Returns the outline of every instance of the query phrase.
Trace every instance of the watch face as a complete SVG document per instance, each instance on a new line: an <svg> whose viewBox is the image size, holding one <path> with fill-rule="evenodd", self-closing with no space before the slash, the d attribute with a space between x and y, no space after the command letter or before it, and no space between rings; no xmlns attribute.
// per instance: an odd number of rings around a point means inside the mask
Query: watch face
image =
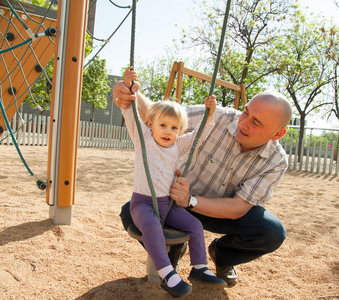
<svg viewBox="0 0 339 300"><path fill-rule="evenodd" d="M191 196L190 203L191 207L192 205L193 207L197 205L198 201L196 197L195 196Z"/></svg>

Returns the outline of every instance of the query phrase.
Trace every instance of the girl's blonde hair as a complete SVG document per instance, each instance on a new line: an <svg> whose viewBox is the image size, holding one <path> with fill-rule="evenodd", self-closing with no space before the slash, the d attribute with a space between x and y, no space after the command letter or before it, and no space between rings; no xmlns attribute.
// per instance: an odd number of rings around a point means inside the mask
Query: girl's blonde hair
<svg viewBox="0 0 339 300"><path fill-rule="evenodd" d="M188 124L188 117L186 112L182 106L176 102L174 101L167 100L163 100L152 104L148 109L146 115L146 125L147 125L156 118L161 118L162 116L166 116L176 118L178 121L179 131L182 135L187 128Z"/></svg>

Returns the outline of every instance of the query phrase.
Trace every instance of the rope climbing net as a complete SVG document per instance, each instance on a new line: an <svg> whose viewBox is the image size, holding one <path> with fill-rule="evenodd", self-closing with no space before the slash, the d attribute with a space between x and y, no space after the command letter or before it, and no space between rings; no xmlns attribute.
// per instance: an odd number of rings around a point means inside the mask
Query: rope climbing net
<svg viewBox="0 0 339 300"><path fill-rule="evenodd" d="M20 124L26 124L20 112L21 105L25 100L34 103L37 108L42 112L43 108L39 103L42 99L37 93L33 94L33 87L42 82L50 89L52 85L50 76L47 73L47 69L51 64L55 46L56 24L57 12L51 1L49 8L43 8L31 5L18 1L0 0L0 109L0 135L2 140L10 135L19 155L30 175L34 177L39 188L44 190L47 186L43 181L39 180L26 163L19 149L13 132L10 125L10 121L14 116L18 119Z"/></svg>
<svg viewBox="0 0 339 300"><path fill-rule="evenodd" d="M53 55L55 51L57 19L57 1L49 0L44 8L26 3L18 0L0 0L0 144L5 140L9 143L11 137L12 142L16 147L19 155L28 171L32 176L36 177L26 163L19 149L17 140L26 138L19 135L24 130L31 130L25 126L27 122L26 116L22 117L21 106L23 102L31 102L37 109L37 115L51 103ZM100 38L94 37L92 32L87 29L87 33L93 41L98 41L102 43L91 56L92 58L85 64L84 69L98 55L128 18L132 11L132 7L119 5L110 0L106 3L118 9L126 9L126 14L120 23L107 38ZM89 0L88 14L95 12L96 0ZM41 181L36 178L39 188L44 188L45 184L41 185ZM13 132L10 124L11 120L13 127L18 132ZM36 126L39 135L39 126Z"/></svg>
<svg viewBox="0 0 339 300"><path fill-rule="evenodd" d="M52 87L51 79L48 75L46 69L52 62L51 58L54 52L56 29L56 16L57 12L53 8L52 4L46 9L25 4L19 1L1 0L0 5L0 73L1 105L4 111L0 115L0 131L4 131L6 124L6 119L11 120L16 113L23 123L19 109L25 98L33 103L41 111L44 109L38 104L39 100L32 92L33 85L45 79L47 86Z"/></svg>

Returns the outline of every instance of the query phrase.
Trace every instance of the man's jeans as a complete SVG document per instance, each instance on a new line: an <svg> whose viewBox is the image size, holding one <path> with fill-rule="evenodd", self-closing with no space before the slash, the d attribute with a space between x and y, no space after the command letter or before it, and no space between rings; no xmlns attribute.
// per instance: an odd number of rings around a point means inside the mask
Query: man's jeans
<svg viewBox="0 0 339 300"><path fill-rule="evenodd" d="M233 266L251 261L263 255L274 251L280 247L286 236L285 230L280 220L274 215L262 207L255 205L247 214L240 218L235 220L214 218L195 213L191 211L189 212L199 219L202 223L205 230L225 235L218 239L216 247L216 253L217 265L221 267ZM133 224L129 209L131 202L127 202L122 208L120 216L124 227L127 231L128 226Z"/></svg>

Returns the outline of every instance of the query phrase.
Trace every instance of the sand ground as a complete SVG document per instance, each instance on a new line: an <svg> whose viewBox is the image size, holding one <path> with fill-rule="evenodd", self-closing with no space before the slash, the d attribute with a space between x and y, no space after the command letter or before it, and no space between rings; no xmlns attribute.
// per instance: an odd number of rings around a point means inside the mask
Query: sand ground
<svg viewBox="0 0 339 300"><path fill-rule="evenodd" d="M46 193L38 189L32 177L28 174L12 146L0 146L1 179L0 200L0 299L92 299L98 300L113 299L118 300L141 299L143 295L142 289L150 286L145 283L146 267L146 254L142 247L124 231L119 216L120 208L130 196L132 191L134 151L124 150L80 148L78 152L78 165L76 197L73 209L72 225L54 226L49 218L49 208L45 201ZM235 287L221 290L212 290L194 286L192 293L185 298L198 300L209 299L339 299L339 177L305 172L288 171L266 208L282 219L287 231L287 238L281 248L252 262L237 267L239 282ZM47 167L47 147L22 147L21 149L30 167L39 178L45 180ZM182 261L179 274L186 279L190 270L187 252ZM216 236L205 231L206 245ZM213 262L209 259L209 267L215 272Z"/></svg>

